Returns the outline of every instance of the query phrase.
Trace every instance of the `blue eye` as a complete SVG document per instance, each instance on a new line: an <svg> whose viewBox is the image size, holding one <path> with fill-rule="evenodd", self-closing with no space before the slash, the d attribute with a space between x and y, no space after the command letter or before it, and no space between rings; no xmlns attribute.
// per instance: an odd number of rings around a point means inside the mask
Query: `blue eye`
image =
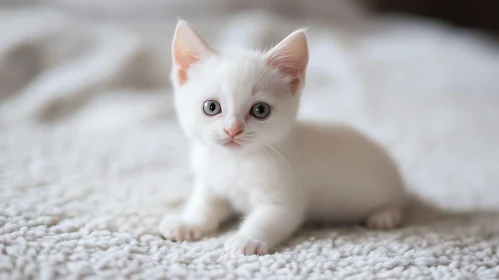
<svg viewBox="0 0 499 280"><path fill-rule="evenodd" d="M270 114L271 109L269 105L265 103L261 102L259 102L252 106L251 110L250 111L250 115L254 116L255 118L263 120L263 119L267 118Z"/></svg>
<svg viewBox="0 0 499 280"><path fill-rule="evenodd" d="M221 108L220 104L216 101L212 100L207 100L209 101L205 101L203 105L203 110L206 115L210 116L214 116L221 113Z"/></svg>

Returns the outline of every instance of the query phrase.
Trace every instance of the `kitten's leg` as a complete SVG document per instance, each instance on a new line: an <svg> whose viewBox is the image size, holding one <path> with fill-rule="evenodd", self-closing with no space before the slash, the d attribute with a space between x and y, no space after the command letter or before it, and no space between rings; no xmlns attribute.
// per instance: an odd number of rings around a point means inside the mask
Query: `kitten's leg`
<svg viewBox="0 0 499 280"><path fill-rule="evenodd" d="M379 229L389 229L397 227L401 225L402 221L402 208L395 206L387 206L378 209L373 212L367 217L366 222L366 226L370 228Z"/></svg>
<svg viewBox="0 0 499 280"><path fill-rule="evenodd" d="M262 205L255 209L244 221L236 234L228 239L225 245L226 250L232 253L242 253L248 255L256 254L261 255L268 254L273 247L279 244L292 235L298 227L302 224L304 213L293 207L286 206L266 205Z"/></svg>
<svg viewBox="0 0 499 280"><path fill-rule="evenodd" d="M192 240L196 240L208 234L215 232L219 227L221 223L228 219L231 215L231 209L226 201L212 196L210 192L203 183L197 181L194 190L181 213L170 214L165 216L159 228L160 232L165 238L176 241Z"/></svg>

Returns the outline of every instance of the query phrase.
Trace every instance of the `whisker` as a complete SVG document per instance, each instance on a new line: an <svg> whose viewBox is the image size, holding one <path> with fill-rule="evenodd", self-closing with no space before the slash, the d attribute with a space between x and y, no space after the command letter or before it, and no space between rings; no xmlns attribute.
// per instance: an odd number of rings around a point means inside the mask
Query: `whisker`
<svg viewBox="0 0 499 280"><path fill-rule="evenodd" d="M274 142L270 142L271 144L275 145L275 147L280 149L284 152L290 157L292 157L292 156L288 151L288 150L278 144L279 143ZM296 156L296 153L295 154Z"/></svg>
<svg viewBox="0 0 499 280"><path fill-rule="evenodd" d="M297 153L295 151L288 146L287 146L282 143L278 143L280 142L270 139L270 137L268 136L264 136L262 137L261 137L263 142L268 143L266 144L271 144L277 148L278 148L288 155L289 157L293 157L292 156L290 153L290 150L296 157Z"/></svg>
<svg viewBox="0 0 499 280"><path fill-rule="evenodd" d="M187 152L185 153L184 153L182 157L179 159L175 165L175 168L179 167L178 166L182 161L182 160L186 159L186 158L188 154Z"/></svg>
<svg viewBox="0 0 499 280"><path fill-rule="evenodd" d="M273 163L274 169L275 174L277 174L277 170L275 160L274 162L273 158L268 152L266 153L265 149L262 148L261 151L262 149L262 153L265 155L266 159L268 155L268 157L272 162L271 161L272 165Z"/></svg>
<svg viewBox="0 0 499 280"><path fill-rule="evenodd" d="M278 150L273 147L268 143L265 143L266 146L271 149L278 154L279 157L283 160L287 167L290 176L293 172L292 168L287 160Z"/></svg>
<svg viewBox="0 0 499 280"><path fill-rule="evenodd" d="M281 149L286 151L288 149L292 151L296 156L297 154L292 148L288 146L283 143L280 142L275 138L269 135L266 135L265 138L270 138L269 140L274 144L280 147Z"/></svg>
<svg viewBox="0 0 499 280"><path fill-rule="evenodd" d="M264 157L264 155L260 147L258 145L256 148L261 158L264 163L265 169L265 173L267 173L267 159L268 158Z"/></svg>

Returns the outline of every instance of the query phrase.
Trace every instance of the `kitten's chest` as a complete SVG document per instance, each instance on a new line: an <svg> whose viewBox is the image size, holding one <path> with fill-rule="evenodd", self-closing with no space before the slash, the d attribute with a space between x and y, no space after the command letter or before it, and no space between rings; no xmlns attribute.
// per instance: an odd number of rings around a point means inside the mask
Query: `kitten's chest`
<svg viewBox="0 0 499 280"><path fill-rule="evenodd" d="M268 180L262 172L261 167L258 162L247 159L237 159L213 157L207 157L197 156L194 162L196 173L205 184L219 196L227 199L232 205L234 209L243 213L249 211L259 199L261 191L265 186Z"/></svg>

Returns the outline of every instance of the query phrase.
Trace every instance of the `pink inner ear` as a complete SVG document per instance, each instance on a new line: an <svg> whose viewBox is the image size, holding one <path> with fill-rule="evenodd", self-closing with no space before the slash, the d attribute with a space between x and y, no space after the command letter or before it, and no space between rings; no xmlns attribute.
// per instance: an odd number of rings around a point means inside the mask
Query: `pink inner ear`
<svg viewBox="0 0 499 280"><path fill-rule="evenodd" d="M281 72L285 74L293 77L297 76L301 76L303 73L304 69L299 66L299 65L289 61L289 58L284 57L274 56L275 57L270 57L268 63L272 66L278 68Z"/></svg>
<svg viewBox="0 0 499 280"><path fill-rule="evenodd" d="M291 80L290 85L290 87L293 94L297 93L295 92L297 91L302 79L299 77L295 77Z"/></svg>
<svg viewBox="0 0 499 280"><path fill-rule="evenodd" d="M306 37L302 30L299 30L292 33L268 53L268 64L276 68L285 75L291 77L290 88L293 93L295 94L303 80L308 62L308 49Z"/></svg>
<svg viewBox="0 0 499 280"><path fill-rule="evenodd" d="M185 22L180 21L177 25L172 46L172 54L175 66L176 66L176 74L179 85L183 85L188 79L188 69L202 58L214 52L212 48L202 39L196 31Z"/></svg>
<svg viewBox="0 0 499 280"><path fill-rule="evenodd" d="M177 73L178 82L180 86L184 85L187 80L188 76L187 75L187 70L185 69L179 69Z"/></svg>
<svg viewBox="0 0 499 280"><path fill-rule="evenodd" d="M194 54L179 54L175 51L173 57L174 57L175 63L178 67L177 72L177 76L180 87L183 83L184 85L188 78L187 70L191 65L199 60L198 56Z"/></svg>
<svg viewBox="0 0 499 280"><path fill-rule="evenodd" d="M291 77L291 81L289 82L290 90L294 95L297 91L303 79L302 79L304 75L304 69L303 69L292 64L288 64L285 62L283 62L282 58L276 57L271 57L268 62L269 64L270 65L278 69L282 73L286 75Z"/></svg>

